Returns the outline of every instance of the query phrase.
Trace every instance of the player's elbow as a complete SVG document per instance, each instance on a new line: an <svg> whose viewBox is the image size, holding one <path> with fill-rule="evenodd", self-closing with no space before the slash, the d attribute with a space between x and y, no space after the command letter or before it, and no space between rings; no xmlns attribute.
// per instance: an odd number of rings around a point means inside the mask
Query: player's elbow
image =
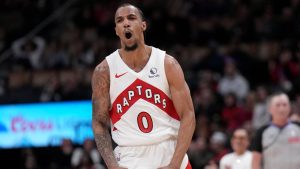
<svg viewBox="0 0 300 169"><path fill-rule="evenodd" d="M191 125L193 129L194 132L196 125L196 121L194 112L192 112L191 119Z"/></svg>
<svg viewBox="0 0 300 169"><path fill-rule="evenodd" d="M92 123L92 128L94 133L100 133L104 131L105 127L106 126L101 123L101 122L93 120Z"/></svg>

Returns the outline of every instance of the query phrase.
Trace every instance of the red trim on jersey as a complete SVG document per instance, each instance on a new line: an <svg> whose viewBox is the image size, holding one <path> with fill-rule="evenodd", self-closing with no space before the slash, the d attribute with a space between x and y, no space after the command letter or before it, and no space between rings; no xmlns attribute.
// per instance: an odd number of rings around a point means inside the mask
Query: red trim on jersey
<svg viewBox="0 0 300 169"><path fill-rule="evenodd" d="M188 163L186 167L186 169L192 169L192 167L189 161L188 162Z"/></svg>
<svg viewBox="0 0 300 169"><path fill-rule="evenodd" d="M121 93L119 95L115 100L112 105L112 108L110 112L110 116L113 124L114 124L120 120L122 115L124 115L133 104L140 99L142 99L156 106L173 118L179 121L180 119L176 111L172 101L163 91L154 86L143 81L139 79L137 79L130 85ZM123 105L123 101L124 97L126 99L129 105L127 106L122 106L122 112L118 113L117 110L117 104L119 104ZM152 91L152 97L147 99L145 89L149 89ZM159 103L155 103L155 99L153 96L155 94L159 94L161 102ZM128 92L132 90L135 94L136 95L130 99L132 100L129 100ZM164 98L166 101L166 105L164 109L164 103L163 105L162 101ZM138 95L139 91L137 87L137 86L141 86L140 91L140 95Z"/></svg>

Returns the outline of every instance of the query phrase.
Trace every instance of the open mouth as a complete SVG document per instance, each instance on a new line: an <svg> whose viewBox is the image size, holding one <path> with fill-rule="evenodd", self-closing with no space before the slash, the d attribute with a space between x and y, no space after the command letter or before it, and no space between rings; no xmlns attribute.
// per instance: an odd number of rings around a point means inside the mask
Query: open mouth
<svg viewBox="0 0 300 169"><path fill-rule="evenodd" d="M126 32L125 35L126 38L129 39L132 37L132 33L130 32Z"/></svg>

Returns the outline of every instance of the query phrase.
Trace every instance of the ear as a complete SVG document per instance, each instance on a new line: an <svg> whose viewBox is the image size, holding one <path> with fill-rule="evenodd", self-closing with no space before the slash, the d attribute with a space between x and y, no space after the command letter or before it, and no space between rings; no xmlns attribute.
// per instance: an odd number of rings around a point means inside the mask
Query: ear
<svg viewBox="0 0 300 169"><path fill-rule="evenodd" d="M147 27L147 25L146 21L142 21L142 30L145 31L146 31Z"/></svg>

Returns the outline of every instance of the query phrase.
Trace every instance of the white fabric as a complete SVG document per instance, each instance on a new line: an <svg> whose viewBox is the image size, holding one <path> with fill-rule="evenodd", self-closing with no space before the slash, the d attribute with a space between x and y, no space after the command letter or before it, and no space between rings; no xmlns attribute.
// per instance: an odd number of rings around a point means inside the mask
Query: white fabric
<svg viewBox="0 0 300 169"><path fill-rule="evenodd" d="M79 148L75 149L73 153L71 158L71 162L72 166L76 167L77 166L78 166L81 160L83 155L84 155L83 149L82 148ZM89 154L94 164L100 164L101 160L100 156L97 150L96 149L92 149L94 150L91 150Z"/></svg>
<svg viewBox="0 0 300 169"><path fill-rule="evenodd" d="M220 164L220 169L251 169L252 155L253 154L249 151L246 151L244 154L240 155L238 155L235 153L234 152L226 155L221 159Z"/></svg>
<svg viewBox="0 0 300 169"><path fill-rule="evenodd" d="M156 145L131 147L116 147L115 150L115 156L120 166L123 167L130 169L158 169L156 168L167 166L171 160L173 154L175 150L176 142L174 141L166 141ZM180 169L184 169L187 167L188 163L188 159L187 155L185 155L181 165Z"/></svg>
<svg viewBox="0 0 300 169"><path fill-rule="evenodd" d="M252 125L255 130L256 130L263 126L267 124L271 121L271 116L268 111L267 108L267 104L266 102L262 102L260 103L256 103L254 107L252 122Z"/></svg>
<svg viewBox="0 0 300 169"><path fill-rule="evenodd" d="M111 128L112 138L118 145L114 152L116 158L121 166L130 169L156 169L165 166L169 164L174 153L180 124L179 117L175 110L172 100L165 71L164 63L166 52L152 47L151 55L146 65L140 72L136 72L129 68L123 60L117 50L106 58L109 66L110 74L110 92L111 106L110 114L112 127ZM186 168L188 161L187 155L185 155L181 169ZM145 128L149 129L146 132Z"/></svg>
<svg viewBox="0 0 300 169"><path fill-rule="evenodd" d="M15 55L15 57L20 58L24 58L29 60L31 64L34 68L40 68L41 64L40 63L40 59L44 50L45 46L45 40L40 37L36 37L32 39L36 46L36 48L35 50L30 52L31 53L27 53L22 50L22 44L23 46L26 42L26 39L24 38L19 39L14 42L13 43L12 48Z"/></svg>
<svg viewBox="0 0 300 169"><path fill-rule="evenodd" d="M220 80L219 87L219 92L223 95L225 95L229 93L233 93L238 97L236 98L241 99L245 98L249 90L249 86L248 82L243 76L239 74L235 74L233 77L229 77L225 76Z"/></svg>
<svg viewBox="0 0 300 169"><path fill-rule="evenodd" d="M165 102L167 99L171 100L168 82L165 74L164 61L166 53L163 51L156 48L152 47L152 51L148 62L142 70L138 73L129 68L123 60L117 50L106 58L110 71L110 95L112 107L111 111L116 110L118 115L124 113L126 108L129 108L127 112L114 124L112 123L112 138L119 146L136 146L156 144L169 139L176 140L180 124L179 120L175 119L165 112L173 106ZM145 112L149 114L152 120L153 128L151 132L145 133L140 130L137 119L141 112ZM143 118L143 124L146 128L148 124L147 119ZM132 95L129 98L129 91L119 95L124 91L129 88ZM142 81L140 85L132 84L137 81ZM150 99L148 101L142 98L141 94ZM137 100L136 102L131 104L129 100ZM163 95L167 97L166 99L162 99ZM120 101L116 100L119 96ZM157 89L162 93L156 91Z"/></svg>

